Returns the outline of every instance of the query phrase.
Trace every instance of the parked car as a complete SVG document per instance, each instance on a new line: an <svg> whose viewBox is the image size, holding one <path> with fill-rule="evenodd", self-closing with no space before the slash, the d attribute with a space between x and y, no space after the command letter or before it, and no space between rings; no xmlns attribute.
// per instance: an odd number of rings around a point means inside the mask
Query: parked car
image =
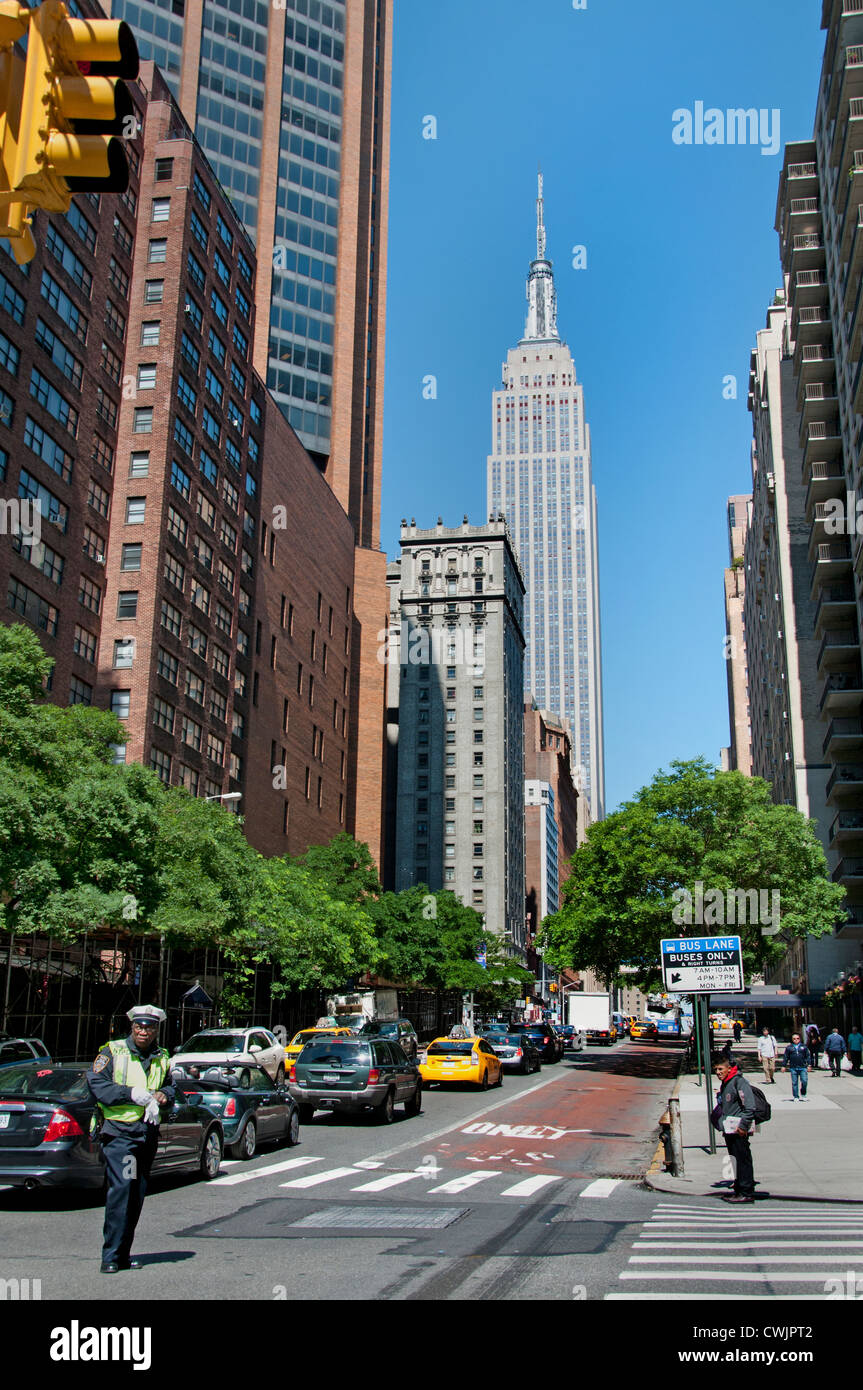
<svg viewBox="0 0 863 1390"><path fill-rule="evenodd" d="M18 1065L35 1060L50 1062L51 1058L48 1050L42 1040L31 1038L8 1038L5 1034L0 1044L0 1068L4 1068Z"/></svg>
<svg viewBox="0 0 863 1390"><path fill-rule="evenodd" d="M380 1037L360 1037L355 1035L309 1042L289 1071L289 1093L298 1105L300 1123L311 1121L316 1109L351 1112L374 1111L381 1122L392 1123L395 1105L402 1102L407 1116L420 1114L422 1098L422 1081L419 1068L397 1044Z"/></svg>
<svg viewBox="0 0 863 1390"><path fill-rule="evenodd" d="M409 1058L416 1061L419 1050L419 1039L412 1023L405 1019L399 1019L395 1021L371 1021L363 1026L359 1031L359 1036L380 1036L398 1044Z"/></svg>
<svg viewBox="0 0 863 1390"><path fill-rule="evenodd" d="M562 1058L564 1050L563 1038L550 1024L538 1022L513 1025L511 1031L520 1033L530 1038L541 1054L542 1062L556 1062Z"/></svg>
<svg viewBox="0 0 863 1390"><path fill-rule="evenodd" d="M612 1013L612 1020L617 1030L618 1036L623 1037L629 1033L630 1025L630 1021L629 1017L619 1012Z"/></svg>
<svg viewBox="0 0 863 1390"><path fill-rule="evenodd" d="M54 1066L33 1062L0 1073L0 1184L29 1187L62 1186L101 1188L104 1181L104 1168L98 1136L89 1129L95 1105L85 1078L91 1062ZM158 1151L153 1165L153 1174L191 1170L210 1180L218 1175L223 1151L223 1131L221 1121L211 1110L191 1096L178 1094L173 1104L162 1108Z"/></svg>
<svg viewBox="0 0 863 1390"><path fill-rule="evenodd" d="M501 1062L504 1070L511 1070L526 1074L539 1071L541 1066L541 1055L530 1036L517 1032L505 1034L492 1034L486 1039Z"/></svg>
<svg viewBox="0 0 863 1390"><path fill-rule="evenodd" d="M285 1062L287 1069L296 1060L305 1045L319 1037L330 1036L352 1036L353 1030L349 1028L334 1027L310 1027L297 1032L285 1049Z"/></svg>
<svg viewBox="0 0 863 1390"><path fill-rule="evenodd" d="M182 1056L193 1056L196 1060L214 1064L220 1062L237 1063L241 1062L262 1067L279 1085L284 1083L286 1071L285 1058L285 1048L268 1029L260 1027L245 1028L214 1028L201 1031L182 1044L171 1059L172 1065L175 1060L182 1064Z"/></svg>
<svg viewBox="0 0 863 1390"><path fill-rule="evenodd" d="M583 1030L577 1030L574 1025L568 1024L560 1026L559 1031L563 1039L565 1050L572 1051L579 1051L583 1050L586 1044L586 1036Z"/></svg>
<svg viewBox="0 0 863 1390"><path fill-rule="evenodd" d="M285 1085L278 1087L261 1067L196 1064L192 1058L172 1069L172 1082L189 1100L194 1096L221 1120L225 1147L236 1158L251 1159L259 1144L272 1142L294 1145L299 1141L299 1112Z"/></svg>
<svg viewBox="0 0 863 1390"><path fill-rule="evenodd" d="M503 1067L490 1042L484 1038L475 1037L459 1038L444 1037L436 1039L427 1047L425 1060L420 1067L423 1080L428 1083L464 1083L479 1084L483 1090L502 1083Z"/></svg>

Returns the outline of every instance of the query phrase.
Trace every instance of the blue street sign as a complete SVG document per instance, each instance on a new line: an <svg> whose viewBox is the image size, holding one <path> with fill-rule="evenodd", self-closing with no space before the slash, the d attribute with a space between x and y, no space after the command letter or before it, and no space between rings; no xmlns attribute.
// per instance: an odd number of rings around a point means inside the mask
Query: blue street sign
<svg viewBox="0 0 863 1390"><path fill-rule="evenodd" d="M681 994L720 992L740 992L744 989L741 941L740 936L713 935L708 937L690 937L661 940L661 963L665 990Z"/></svg>

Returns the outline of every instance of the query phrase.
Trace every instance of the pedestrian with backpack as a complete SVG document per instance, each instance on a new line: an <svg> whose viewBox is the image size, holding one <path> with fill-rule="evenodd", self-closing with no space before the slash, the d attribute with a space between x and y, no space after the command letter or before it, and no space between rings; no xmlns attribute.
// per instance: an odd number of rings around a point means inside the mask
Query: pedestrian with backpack
<svg viewBox="0 0 863 1390"><path fill-rule="evenodd" d="M750 1141L759 1108L754 1090L736 1066L721 1058L713 1068L721 1086L711 1119L715 1127L723 1133L727 1150L734 1163L735 1171L733 1191L722 1199L728 1202L738 1204L755 1202L755 1183ZM761 1110L765 1119L769 1118L770 1107L759 1091L762 1103Z"/></svg>
<svg viewBox="0 0 863 1390"><path fill-rule="evenodd" d="M808 1027L807 1043L811 1058L812 1070L819 1070L818 1058L821 1047L821 1039L819 1030L816 1025L812 1024Z"/></svg>

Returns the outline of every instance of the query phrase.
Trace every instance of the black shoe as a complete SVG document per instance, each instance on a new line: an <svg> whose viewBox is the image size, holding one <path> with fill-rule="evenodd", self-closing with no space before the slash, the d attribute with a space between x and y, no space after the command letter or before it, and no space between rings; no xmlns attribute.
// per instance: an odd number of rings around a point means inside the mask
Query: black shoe
<svg viewBox="0 0 863 1390"><path fill-rule="evenodd" d="M100 1267L100 1273L105 1274L115 1274L120 1271L120 1265L115 1262L109 1262L107 1263L102 1263Z"/></svg>
<svg viewBox="0 0 863 1390"><path fill-rule="evenodd" d="M722 1199L729 1203L739 1204L746 1203L754 1203L755 1199L754 1196L746 1196L738 1194L723 1197L725 1198Z"/></svg>
<svg viewBox="0 0 863 1390"><path fill-rule="evenodd" d="M119 1262L119 1269L125 1271L136 1271L142 1268L142 1262L136 1258L130 1258L129 1260Z"/></svg>

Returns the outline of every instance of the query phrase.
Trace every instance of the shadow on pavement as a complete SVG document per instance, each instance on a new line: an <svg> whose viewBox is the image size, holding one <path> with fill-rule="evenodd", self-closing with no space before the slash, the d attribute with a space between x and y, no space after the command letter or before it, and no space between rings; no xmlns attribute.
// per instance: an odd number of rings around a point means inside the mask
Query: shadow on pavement
<svg viewBox="0 0 863 1390"><path fill-rule="evenodd" d="M628 1076L639 1076L649 1078L675 1078L686 1050L679 1045L668 1047L624 1045L600 1052L583 1052L570 1057L564 1055L563 1064L567 1072Z"/></svg>

